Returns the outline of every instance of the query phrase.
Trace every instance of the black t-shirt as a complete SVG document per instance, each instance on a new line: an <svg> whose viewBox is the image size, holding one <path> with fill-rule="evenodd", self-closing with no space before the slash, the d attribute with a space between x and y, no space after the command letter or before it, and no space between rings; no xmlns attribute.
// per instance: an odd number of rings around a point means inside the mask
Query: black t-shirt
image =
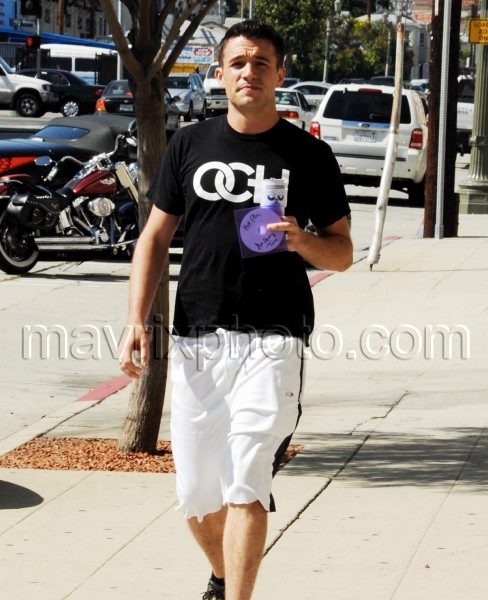
<svg viewBox="0 0 488 600"><path fill-rule="evenodd" d="M295 252L285 251L242 258L235 218L235 210L256 208L260 199L254 197L258 182L264 178L282 178L288 181L288 201L285 214L294 216L302 228L311 220L316 226L328 226L350 213L338 165L328 145L284 120L265 133L254 135L239 134L228 125L226 114L179 130L172 138L148 194L156 206L167 213L184 216L184 249L175 305L174 330L178 335L195 336L204 331L213 331L220 327L232 330L280 331L306 339L313 326L313 299L303 259Z"/></svg>

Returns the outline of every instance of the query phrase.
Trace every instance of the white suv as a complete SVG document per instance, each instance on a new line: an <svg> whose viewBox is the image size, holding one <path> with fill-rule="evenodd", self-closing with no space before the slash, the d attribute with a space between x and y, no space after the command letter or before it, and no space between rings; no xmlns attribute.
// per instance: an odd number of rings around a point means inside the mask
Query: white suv
<svg viewBox="0 0 488 600"><path fill-rule="evenodd" d="M379 186L384 167L392 106L394 88L390 86L382 86L363 84L339 84L331 87L319 106L311 125L310 131L312 135L327 142L331 147L338 161L345 183L370 186ZM410 204L424 205L424 182L427 154L427 119L424 101L418 93L404 88L402 93L397 156L393 174L392 187L408 192Z"/></svg>
<svg viewBox="0 0 488 600"><path fill-rule="evenodd" d="M223 84L215 76L215 71L218 66L219 62L214 62L209 67L206 73L203 83L206 95L207 111L214 115L226 112L228 108L228 101Z"/></svg>
<svg viewBox="0 0 488 600"><path fill-rule="evenodd" d="M458 79L457 126L457 141L458 151L462 154L465 152L470 152L470 140L472 133L473 124L474 106L475 80L472 78L461 76Z"/></svg>
<svg viewBox="0 0 488 600"><path fill-rule="evenodd" d="M40 117L48 110L55 110L57 103L57 96L53 91L49 81L38 79L15 73L5 60L0 57L0 109L14 109L20 117Z"/></svg>

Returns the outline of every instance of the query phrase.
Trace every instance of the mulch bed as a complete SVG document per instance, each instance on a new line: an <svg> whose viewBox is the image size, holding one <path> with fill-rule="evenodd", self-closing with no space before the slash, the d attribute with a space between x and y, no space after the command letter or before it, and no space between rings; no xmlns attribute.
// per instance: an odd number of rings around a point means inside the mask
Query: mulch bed
<svg viewBox="0 0 488 600"><path fill-rule="evenodd" d="M114 439L57 438L41 437L32 440L5 455L0 457L0 468L63 470L113 471L132 472L175 473L170 441L159 441L155 454L123 452L117 449L118 441ZM280 467L284 466L302 450L302 446L293 444L288 447Z"/></svg>

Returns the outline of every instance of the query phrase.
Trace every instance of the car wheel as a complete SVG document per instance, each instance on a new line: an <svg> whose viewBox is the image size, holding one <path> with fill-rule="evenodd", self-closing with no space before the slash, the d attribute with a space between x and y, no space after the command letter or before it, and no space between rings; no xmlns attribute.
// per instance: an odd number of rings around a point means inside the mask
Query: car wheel
<svg viewBox="0 0 488 600"><path fill-rule="evenodd" d="M408 187L409 204L413 206L423 207L425 202L425 177L421 182L417 183L411 182Z"/></svg>
<svg viewBox="0 0 488 600"><path fill-rule="evenodd" d="M78 116L81 111L81 106L78 100L74 98L69 98L71 99L66 99L62 101L61 108L61 113L66 117L71 117Z"/></svg>
<svg viewBox="0 0 488 600"><path fill-rule="evenodd" d="M202 112L198 115L198 121L204 121L207 117L207 108L206 103L205 101L202 108Z"/></svg>
<svg viewBox="0 0 488 600"><path fill-rule="evenodd" d="M45 111L42 103L40 99L36 94L29 92L24 92L19 95L16 102L15 109L18 115L24 117L39 117L43 115Z"/></svg>
<svg viewBox="0 0 488 600"><path fill-rule="evenodd" d="M190 102L189 108L187 113L184 116L184 120L185 122L189 122L192 120L193 116L193 104Z"/></svg>

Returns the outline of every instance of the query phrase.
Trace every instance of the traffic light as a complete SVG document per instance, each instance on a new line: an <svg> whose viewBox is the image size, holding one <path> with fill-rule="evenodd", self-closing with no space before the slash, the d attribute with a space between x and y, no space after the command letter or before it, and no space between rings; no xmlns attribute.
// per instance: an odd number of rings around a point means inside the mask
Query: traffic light
<svg viewBox="0 0 488 600"><path fill-rule="evenodd" d="M38 18L42 17L42 9L41 0L21 0L20 7L20 11L23 16L34 16Z"/></svg>
<svg viewBox="0 0 488 600"><path fill-rule="evenodd" d="M25 44L27 49L30 50L36 50L40 48L40 36L38 35L31 35L26 38Z"/></svg>

